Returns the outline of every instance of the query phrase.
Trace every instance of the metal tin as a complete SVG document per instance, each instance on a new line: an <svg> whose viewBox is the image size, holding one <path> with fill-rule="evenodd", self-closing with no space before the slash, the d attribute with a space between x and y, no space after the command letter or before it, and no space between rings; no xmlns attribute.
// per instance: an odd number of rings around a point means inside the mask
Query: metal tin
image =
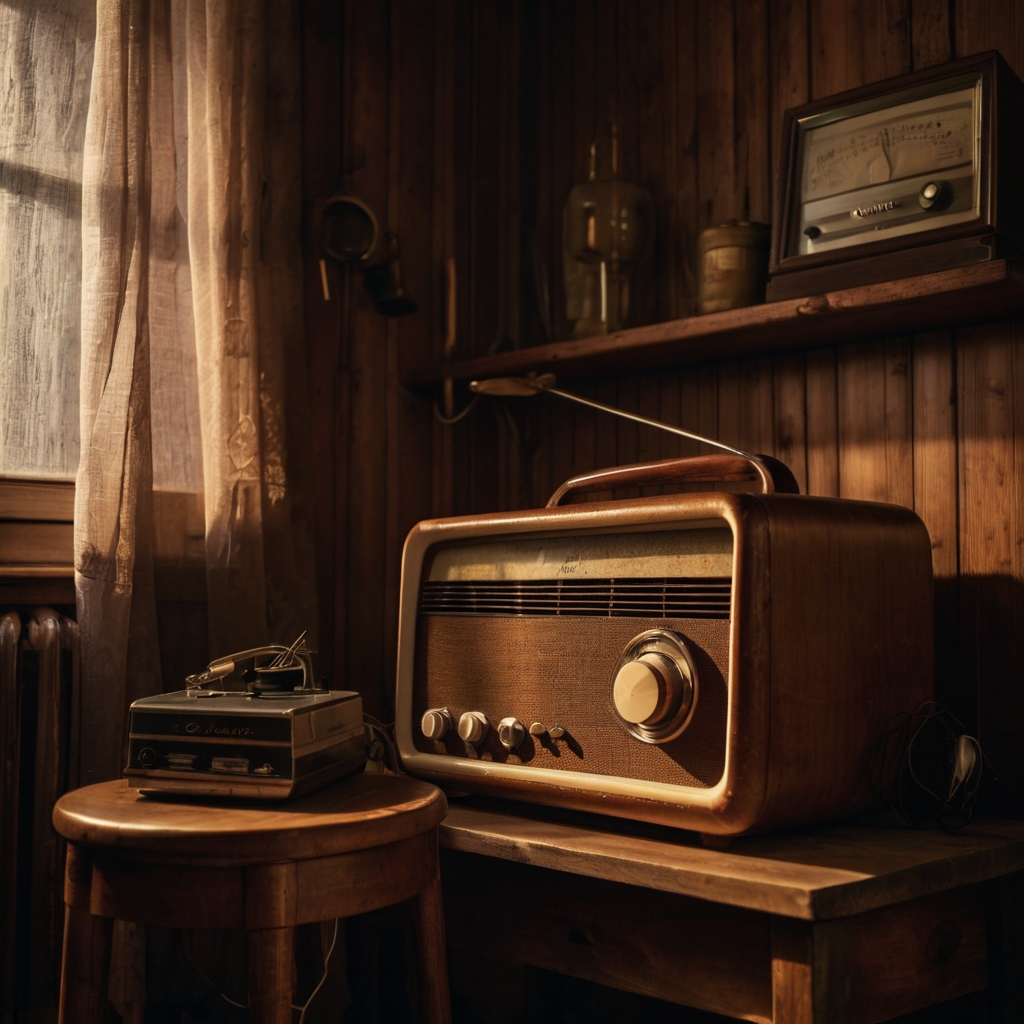
<svg viewBox="0 0 1024 1024"><path fill-rule="evenodd" d="M767 281L770 229L768 225L753 222L729 221L721 225L704 230L698 239L698 313L703 314L763 303Z"/></svg>

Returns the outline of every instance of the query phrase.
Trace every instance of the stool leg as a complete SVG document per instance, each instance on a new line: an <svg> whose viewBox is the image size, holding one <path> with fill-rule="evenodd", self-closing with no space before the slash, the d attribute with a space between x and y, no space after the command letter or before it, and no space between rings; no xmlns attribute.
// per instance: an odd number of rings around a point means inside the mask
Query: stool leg
<svg viewBox="0 0 1024 1024"><path fill-rule="evenodd" d="M93 916L86 910L68 905L65 909L65 922L58 1020L60 1024L102 1024L107 993L113 925L113 919Z"/></svg>
<svg viewBox="0 0 1024 1024"><path fill-rule="evenodd" d="M450 998L446 958L446 944L440 876L439 875L417 896L417 934L419 991L423 1024L451 1024Z"/></svg>
<svg viewBox="0 0 1024 1024"><path fill-rule="evenodd" d="M248 932L250 1024L291 1024L293 1017L291 1007L293 993L294 927L266 929L253 929Z"/></svg>

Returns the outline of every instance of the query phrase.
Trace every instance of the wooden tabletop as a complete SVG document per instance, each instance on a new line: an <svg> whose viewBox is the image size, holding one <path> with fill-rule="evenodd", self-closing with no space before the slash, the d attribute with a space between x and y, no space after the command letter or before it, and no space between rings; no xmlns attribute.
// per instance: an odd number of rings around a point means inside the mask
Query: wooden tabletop
<svg viewBox="0 0 1024 1024"><path fill-rule="evenodd" d="M416 836L436 826L444 817L448 806L442 792L432 785L404 776L368 773L354 776L299 798L282 802L144 797L124 780L101 783L67 793L54 806L53 821L56 830L72 843L95 848L128 850L162 856L218 860L238 865L304 859L375 847Z"/></svg>
<svg viewBox="0 0 1024 1024"><path fill-rule="evenodd" d="M657 829L656 838L616 833L616 823L554 821L550 812L454 803L439 831L442 847L689 896L794 918L821 920L843 917L940 891L999 877L1024 869L1024 822L979 819L953 836L937 830L921 831L905 830L880 820L737 839L729 850L706 850L694 834Z"/></svg>

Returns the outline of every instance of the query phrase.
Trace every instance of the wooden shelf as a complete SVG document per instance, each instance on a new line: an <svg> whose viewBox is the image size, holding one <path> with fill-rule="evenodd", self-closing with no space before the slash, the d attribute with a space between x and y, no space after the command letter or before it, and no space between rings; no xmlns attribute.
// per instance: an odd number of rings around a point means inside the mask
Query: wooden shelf
<svg viewBox="0 0 1024 1024"><path fill-rule="evenodd" d="M414 369L405 376L404 383L411 388L429 388L448 376L461 380L523 374L532 371L556 372L560 379L578 379L627 372L644 372L662 367L826 345L865 337L894 336L1002 319L1024 312L1024 263L1003 259L951 270L624 330L613 334L554 343L456 362L447 367L435 364Z"/></svg>

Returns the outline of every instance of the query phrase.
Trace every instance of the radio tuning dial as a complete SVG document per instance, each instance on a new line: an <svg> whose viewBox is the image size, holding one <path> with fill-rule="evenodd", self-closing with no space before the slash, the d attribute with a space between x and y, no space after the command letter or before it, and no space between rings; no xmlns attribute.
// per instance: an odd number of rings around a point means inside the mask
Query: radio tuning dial
<svg viewBox="0 0 1024 1024"><path fill-rule="evenodd" d="M627 646L614 670L612 680L612 702L616 716L629 733L639 740L649 743L664 743L678 736L691 720L697 697L697 676L694 661L683 638L670 630L650 630L636 636Z"/></svg>
<svg viewBox="0 0 1024 1024"><path fill-rule="evenodd" d="M669 658L656 652L647 652L635 661L628 662L619 669L614 681L613 698L618 714L628 723L654 725L662 721L674 694L679 689L680 675L678 669Z"/></svg>
<svg viewBox="0 0 1024 1024"><path fill-rule="evenodd" d="M525 737L525 729L522 723L514 717L505 717L498 723L498 737L503 746L510 751L518 747Z"/></svg>
<svg viewBox="0 0 1024 1024"><path fill-rule="evenodd" d="M453 716L447 707L428 709L423 715L421 721L421 729L424 736L432 740L441 740L454 726Z"/></svg>
<svg viewBox="0 0 1024 1024"><path fill-rule="evenodd" d="M484 712L472 711L463 714L460 718L458 728L458 734L466 742L476 745L482 743L490 728L490 723Z"/></svg>

